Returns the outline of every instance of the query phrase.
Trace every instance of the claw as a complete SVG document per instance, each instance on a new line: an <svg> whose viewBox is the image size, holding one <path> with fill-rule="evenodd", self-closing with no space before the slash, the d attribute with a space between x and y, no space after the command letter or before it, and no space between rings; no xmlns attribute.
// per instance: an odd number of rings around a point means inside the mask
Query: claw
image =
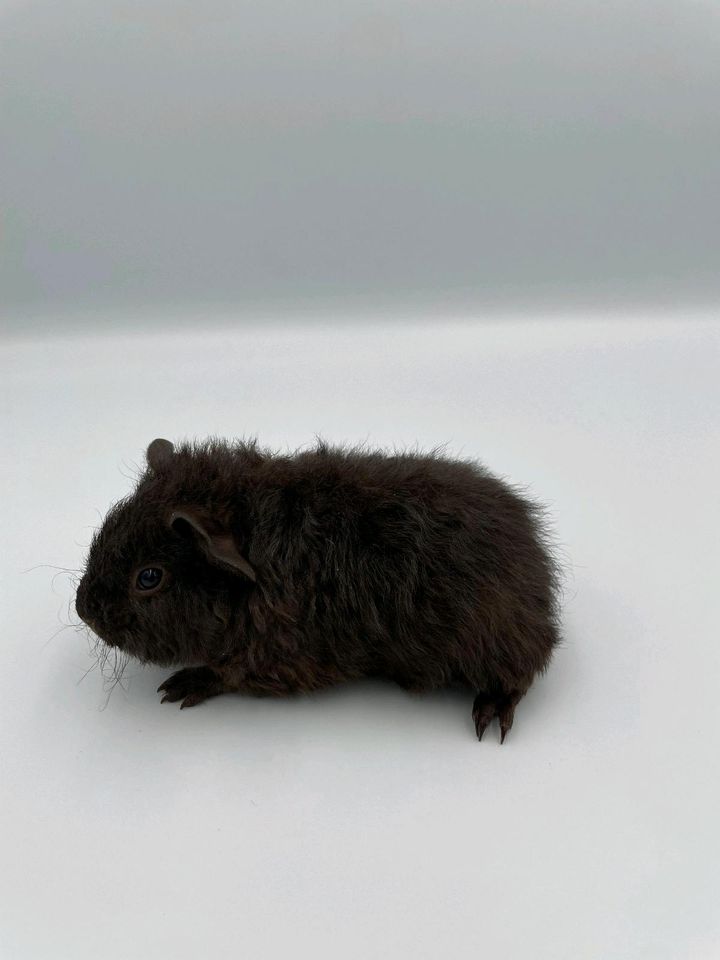
<svg viewBox="0 0 720 960"><path fill-rule="evenodd" d="M182 701L181 708L193 706L209 698L223 692L223 687L219 676L211 669L207 667L199 667L197 668L185 668L177 672L167 679L158 688L157 693L165 691L160 703Z"/></svg>
<svg viewBox="0 0 720 960"><path fill-rule="evenodd" d="M495 705L493 701L488 700L483 694L479 694L476 698L473 707L473 718L475 725L476 733L479 741L481 741L485 730L492 721L495 715Z"/></svg>
<svg viewBox="0 0 720 960"><path fill-rule="evenodd" d="M475 720L476 733L478 741L482 741L483 735L490 721L488 720L482 722L478 719Z"/></svg>
<svg viewBox="0 0 720 960"><path fill-rule="evenodd" d="M513 718L514 706L505 710L499 715L500 729L501 734L500 737L500 743L503 744L506 736L512 727L513 723Z"/></svg>
<svg viewBox="0 0 720 960"><path fill-rule="evenodd" d="M525 691L514 690L499 697L479 692L475 699L472 713L478 739L481 740L485 730L496 716L499 720L500 732L500 744L504 743L507 734L513 726L514 712L516 706Z"/></svg>
<svg viewBox="0 0 720 960"><path fill-rule="evenodd" d="M203 693L194 692L185 697L180 705L180 709L182 709L196 705L202 702L207 698Z"/></svg>
<svg viewBox="0 0 720 960"><path fill-rule="evenodd" d="M183 695L182 691L174 691L170 690L161 698L161 703L167 702L175 702L180 699L181 699Z"/></svg>

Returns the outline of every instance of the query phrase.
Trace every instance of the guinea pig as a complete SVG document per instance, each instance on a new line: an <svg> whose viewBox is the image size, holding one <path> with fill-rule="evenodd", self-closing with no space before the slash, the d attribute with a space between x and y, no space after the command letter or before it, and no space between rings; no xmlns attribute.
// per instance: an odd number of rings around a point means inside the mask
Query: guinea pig
<svg viewBox="0 0 720 960"><path fill-rule="evenodd" d="M477 463L415 453L390 454L325 445L292 454L275 454L247 441L173 444L156 438L147 449L147 467L132 494L112 507L93 539L76 598L77 614L105 643L147 663L181 667L158 688L165 700L188 707L228 691L278 695L312 691L360 677L385 677L416 693L459 684L474 692L473 719L478 739L497 716L502 742L512 725L515 708L537 673L545 671L558 640L558 569L550 552L542 509Z"/></svg>

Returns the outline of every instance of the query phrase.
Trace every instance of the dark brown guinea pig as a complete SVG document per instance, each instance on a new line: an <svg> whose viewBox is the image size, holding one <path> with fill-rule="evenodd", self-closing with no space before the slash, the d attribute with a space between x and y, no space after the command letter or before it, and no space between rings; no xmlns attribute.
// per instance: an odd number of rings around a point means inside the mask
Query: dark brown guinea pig
<svg viewBox="0 0 720 960"><path fill-rule="evenodd" d="M147 448L147 469L133 493L113 507L93 540L76 600L77 613L105 642L147 663L184 666L161 685L164 699L190 706L227 691L282 695L367 676L386 677L415 692L457 684L469 686L475 694L473 716L478 738L497 715L503 740L512 724L514 709L538 672L545 670L558 639L557 573L547 547L540 509L477 464L421 454L392 455L318 445L315 449L290 455L272 454L251 442L182 444L157 439Z"/></svg>

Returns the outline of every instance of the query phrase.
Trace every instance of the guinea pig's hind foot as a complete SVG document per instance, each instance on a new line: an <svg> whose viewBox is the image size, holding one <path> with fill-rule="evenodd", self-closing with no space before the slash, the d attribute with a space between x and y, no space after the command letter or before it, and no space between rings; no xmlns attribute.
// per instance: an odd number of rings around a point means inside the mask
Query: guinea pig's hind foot
<svg viewBox="0 0 720 960"><path fill-rule="evenodd" d="M185 668L175 673L159 686L157 692L166 691L160 703L181 701L181 709L198 704L209 698L223 693L225 689L222 679L211 667L197 667Z"/></svg>
<svg viewBox="0 0 720 960"><path fill-rule="evenodd" d="M493 695L483 692L479 692L474 701L472 713L478 740L482 740L484 732L493 719L497 716L500 727L500 742L503 743L507 734L513 725L515 707L526 691L513 690L499 695Z"/></svg>

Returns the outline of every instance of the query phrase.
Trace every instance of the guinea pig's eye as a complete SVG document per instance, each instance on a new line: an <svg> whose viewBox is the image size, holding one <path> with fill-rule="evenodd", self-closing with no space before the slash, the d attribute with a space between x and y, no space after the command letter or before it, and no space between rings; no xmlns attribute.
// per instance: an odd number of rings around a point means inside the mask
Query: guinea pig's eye
<svg viewBox="0 0 720 960"><path fill-rule="evenodd" d="M139 591L150 591L156 589L163 580L164 572L160 567L148 567L140 570L136 577L136 586Z"/></svg>

